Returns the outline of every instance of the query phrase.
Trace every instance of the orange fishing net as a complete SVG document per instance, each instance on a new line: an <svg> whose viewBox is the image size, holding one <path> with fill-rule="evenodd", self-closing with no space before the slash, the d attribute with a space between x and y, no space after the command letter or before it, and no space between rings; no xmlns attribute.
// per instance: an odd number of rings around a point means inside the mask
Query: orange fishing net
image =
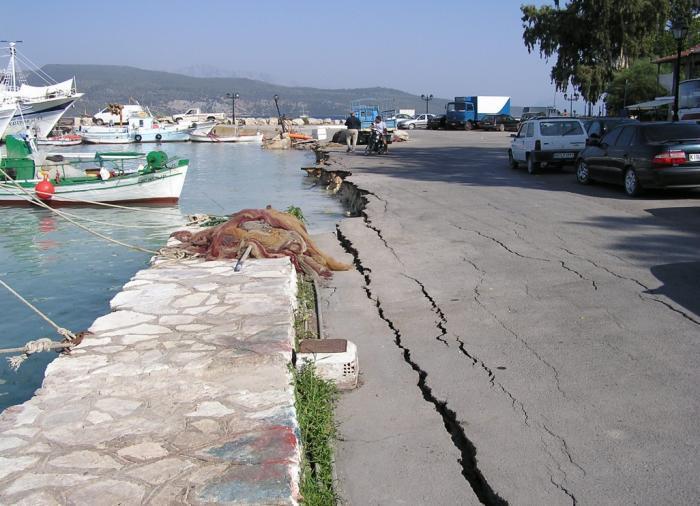
<svg viewBox="0 0 700 506"><path fill-rule="evenodd" d="M337 261L321 252L312 241L304 225L293 215L275 210L268 206L266 209L246 209L233 214L227 222L196 233L185 231L177 231L171 235L181 242L186 251L203 255L208 260L238 258L247 247L251 246L251 255L256 258L271 258L289 256L297 270L309 273L313 271L324 277L332 277L331 271L349 270L352 266Z"/></svg>

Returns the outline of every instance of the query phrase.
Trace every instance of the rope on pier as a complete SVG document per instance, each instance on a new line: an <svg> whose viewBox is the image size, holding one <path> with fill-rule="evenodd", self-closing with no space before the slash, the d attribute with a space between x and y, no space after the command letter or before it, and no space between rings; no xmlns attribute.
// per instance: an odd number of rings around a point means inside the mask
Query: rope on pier
<svg viewBox="0 0 700 506"><path fill-rule="evenodd" d="M4 281L0 278L0 284L42 318L57 331L56 332L64 338L61 348L68 348L78 343L78 339L76 335L68 329L61 327L52 320L35 306L16 291ZM24 347L5 350L0 350L3 353L21 351L21 355L14 356L7 359L12 369L17 370L30 354L56 348L56 343L47 338L43 338L35 341L29 341Z"/></svg>

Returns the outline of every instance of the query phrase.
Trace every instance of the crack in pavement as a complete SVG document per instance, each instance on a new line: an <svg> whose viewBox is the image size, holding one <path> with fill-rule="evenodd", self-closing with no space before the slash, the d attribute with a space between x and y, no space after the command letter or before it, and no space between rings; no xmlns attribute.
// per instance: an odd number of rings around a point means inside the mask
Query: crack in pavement
<svg viewBox="0 0 700 506"><path fill-rule="evenodd" d="M428 374L412 358L410 349L403 343L401 333L390 318L386 315L380 299L374 295L370 287L371 283L371 271L362 264L358 250L353 246L351 241L341 232L340 227L336 226L337 237L344 250L352 256L354 266L363 277L365 281L364 289L368 299L374 302L378 315L387 325L394 335L394 343L401 350L404 360L418 375L417 385L420 390L425 401L430 403L441 417L445 428L449 434L454 445L459 451L461 456L459 460L462 470L462 474L481 503L486 505L507 506L508 503L493 490L479 469L477 463L475 446L467 437L463 427L458 421L456 413L447 407L447 402L436 398L427 382Z"/></svg>
<svg viewBox="0 0 700 506"><path fill-rule="evenodd" d="M445 337L447 334L447 329L446 327L447 321L444 313L438 305L433 297L428 293L426 288L422 282L402 272L401 275L414 281L420 288L425 298L430 302L432 311L438 316L439 320L434 322L440 333L435 339L445 344L444 345L450 347Z"/></svg>
<svg viewBox="0 0 700 506"><path fill-rule="evenodd" d="M402 266L404 265L403 263L395 251L392 246L390 246L379 229L373 225L371 220L365 211L361 211L361 215L363 218L365 225L370 229L374 231L385 246Z"/></svg>
<svg viewBox="0 0 700 506"><path fill-rule="evenodd" d="M581 280L588 281L592 284L593 288L597 291L598 289L597 285L595 281L587 278L579 272L572 268L566 265L566 264L563 260L559 260L559 264L560 263L562 268L577 275Z"/></svg>
<svg viewBox="0 0 700 506"><path fill-rule="evenodd" d="M538 353L530 344L517 333L503 322L494 312L487 308L485 304L480 300L481 295L478 284L474 289L474 301L480 306L505 330L524 346L530 353L551 370L554 376L555 386L563 398L567 398L566 393L561 389L559 374L558 370Z"/></svg>
<svg viewBox="0 0 700 506"><path fill-rule="evenodd" d="M554 432L550 429L544 423L541 424L545 431L560 442L561 446L561 451L567 458L572 465L582 472L583 478L587 474L584 468L582 467L573 459L567 443L565 439Z"/></svg>
<svg viewBox="0 0 700 506"><path fill-rule="evenodd" d="M650 296L653 290L645 284L637 279L622 275L585 257L583 257L561 246L560 249L573 256L579 258L608 273L616 278L632 282L644 289L648 293L642 294L638 294L639 298L644 301L652 301L660 304L664 306L668 309L680 315L687 320L697 325L700 325L700 321L690 315L684 311L679 309L671 304L658 298Z"/></svg>
<svg viewBox="0 0 700 506"><path fill-rule="evenodd" d="M578 502L575 496L566 488L561 484L554 481L553 477L550 474L550 482L559 489L567 495L572 501L572 506L577 506Z"/></svg>

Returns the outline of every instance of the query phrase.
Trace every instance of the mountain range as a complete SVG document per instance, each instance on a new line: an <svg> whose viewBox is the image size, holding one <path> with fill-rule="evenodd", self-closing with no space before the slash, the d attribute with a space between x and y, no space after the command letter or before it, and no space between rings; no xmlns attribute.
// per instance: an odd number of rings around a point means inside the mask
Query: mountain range
<svg viewBox="0 0 700 506"><path fill-rule="evenodd" d="M260 80L238 77L197 77L169 72L147 70L126 66L71 64L48 64L41 69L57 81L62 81L75 76L78 90L86 94L67 115L71 116L86 115L91 116L109 103L128 103L130 99L150 108L154 114L171 114L183 111L191 107L199 107L208 112L231 112L232 102L225 94L235 92L241 96L236 101L236 116L275 117L276 111L273 97L278 94L281 113L291 117L307 114L312 117L342 116L348 114L352 100L371 98L376 100L386 109L414 109L419 113L425 110L426 103L418 96L396 89L380 87L367 88L325 89L309 87L283 86ZM430 112L443 112L447 99L434 98L429 104Z"/></svg>

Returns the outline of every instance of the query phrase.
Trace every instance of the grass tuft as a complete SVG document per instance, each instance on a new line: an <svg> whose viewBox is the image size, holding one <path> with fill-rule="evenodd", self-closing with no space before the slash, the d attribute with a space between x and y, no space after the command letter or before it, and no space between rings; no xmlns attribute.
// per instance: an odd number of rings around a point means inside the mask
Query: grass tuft
<svg viewBox="0 0 700 506"><path fill-rule="evenodd" d="M302 461L300 490L303 504L311 506L330 506L336 504L337 498L333 485L333 458L332 443L336 436L333 408L337 393L335 385L330 381L317 377L314 364L306 364L299 370L293 370L296 394L296 408L304 453Z"/></svg>

